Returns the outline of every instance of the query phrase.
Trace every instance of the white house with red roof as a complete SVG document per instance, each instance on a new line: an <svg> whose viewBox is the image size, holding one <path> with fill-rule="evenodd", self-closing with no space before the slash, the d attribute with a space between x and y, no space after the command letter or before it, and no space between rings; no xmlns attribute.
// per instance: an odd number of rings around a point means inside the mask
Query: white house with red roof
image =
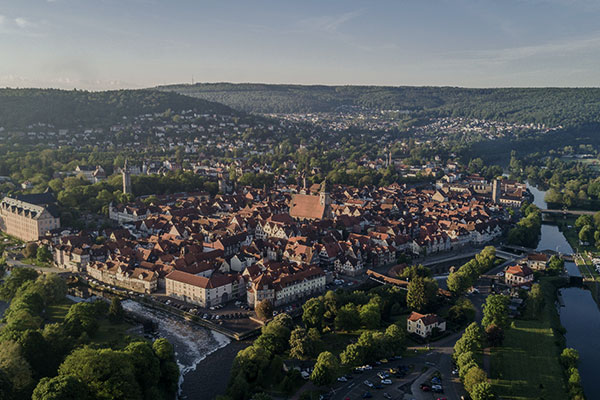
<svg viewBox="0 0 600 400"><path fill-rule="evenodd" d="M437 329L442 332L446 330L446 322L435 314L421 314L416 312L412 312L409 316L407 320L407 333L414 333L424 338L432 334L433 329Z"/></svg>
<svg viewBox="0 0 600 400"><path fill-rule="evenodd" d="M534 279L533 270L526 265L517 265L508 266L505 270L505 284L512 286L520 286L527 285L532 283Z"/></svg>

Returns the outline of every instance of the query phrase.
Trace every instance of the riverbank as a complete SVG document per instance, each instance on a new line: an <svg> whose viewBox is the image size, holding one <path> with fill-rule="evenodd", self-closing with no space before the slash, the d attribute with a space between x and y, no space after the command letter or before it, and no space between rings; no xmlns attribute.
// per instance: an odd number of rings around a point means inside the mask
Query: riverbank
<svg viewBox="0 0 600 400"><path fill-rule="evenodd" d="M238 352L251 345L253 341L232 341L231 343L213 352L196 365L195 370L188 373L182 385L182 392L181 399L201 399L212 400L217 396L226 392L232 366L235 358Z"/></svg>
<svg viewBox="0 0 600 400"><path fill-rule="evenodd" d="M542 278L541 283L545 303L542 311L537 319L516 319L511 322L510 328L505 331L505 339L502 347L492 348L491 359L490 376L494 391L499 397L507 399L536 400L540 398L562 400L569 398L565 381L563 369L559 361L560 354L565 346L564 329L561 325L558 311L555 306L558 288L564 285L568 282L561 278Z"/></svg>

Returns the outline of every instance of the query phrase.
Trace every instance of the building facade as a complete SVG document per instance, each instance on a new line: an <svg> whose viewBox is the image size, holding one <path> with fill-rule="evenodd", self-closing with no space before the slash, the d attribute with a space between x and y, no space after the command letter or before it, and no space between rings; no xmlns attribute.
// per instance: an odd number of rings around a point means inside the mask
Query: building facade
<svg viewBox="0 0 600 400"><path fill-rule="evenodd" d="M166 294L171 297L203 307L209 307L221 305L227 302L234 297L234 278L230 276L215 273L209 278L176 270L168 274L165 279Z"/></svg>
<svg viewBox="0 0 600 400"><path fill-rule="evenodd" d="M54 204L54 198L49 192L37 195L26 195L14 197L5 197L0 204L0 228L3 232L16 237L24 241L36 241L50 231L60 227L60 220L58 212Z"/></svg>
<svg viewBox="0 0 600 400"><path fill-rule="evenodd" d="M416 312L412 312L407 320L407 329L408 333L413 333L418 335L424 338L432 334L434 329L438 329L441 333L446 330L446 322L444 321L435 314L428 314L424 315Z"/></svg>

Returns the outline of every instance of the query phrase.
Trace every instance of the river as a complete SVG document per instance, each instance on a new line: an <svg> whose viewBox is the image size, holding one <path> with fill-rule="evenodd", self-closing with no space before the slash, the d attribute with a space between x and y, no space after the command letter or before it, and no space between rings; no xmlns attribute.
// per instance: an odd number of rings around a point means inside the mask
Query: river
<svg viewBox="0 0 600 400"><path fill-rule="evenodd" d="M124 310L154 321L158 323L158 332L159 336L166 338L174 347L176 357L181 373L178 399L195 399L202 398L200 394L205 386L211 386L207 382L201 379L202 374L196 369L200 362L216 351L228 345L232 341L223 334L192 324L170 314L146 307L137 302L128 299L122 303Z"/></svg>
<svg viewBox="0 0 600 400"><path fill-rule="evenodd" d="M561 323L566 330L566 338L567 346L574 348L579 352L580 357L579 370L582 381L582 386L588 399L600 399L600 386L596 384L597 375L597 368L600 363L600 343L597 339L600 335L600 311L589 290L575 287L561 289L564 306L559 309ZM556 225L542 224L541 238L537 250L553 250L565 253L573 253L573 250ZM545 192L528 185L529 189L534 196L534 204L541 208L547 208L544 199ZM582 276L573 262L565 262L565 266L569 274L575 276Z"/></svg>

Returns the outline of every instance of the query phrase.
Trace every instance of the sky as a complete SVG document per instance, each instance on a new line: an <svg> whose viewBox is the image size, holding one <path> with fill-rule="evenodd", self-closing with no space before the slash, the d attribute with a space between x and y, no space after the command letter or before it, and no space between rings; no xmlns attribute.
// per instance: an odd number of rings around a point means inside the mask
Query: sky
<svg viewBox="0 0 600 400"><path fill-rule="evenodd" d="M201 82L252 82L275 83L491 87L600 86L600 0L342 0L270 0L0 0L0 87L48 87L95 90L149 87L166 84Z"/></svg>

